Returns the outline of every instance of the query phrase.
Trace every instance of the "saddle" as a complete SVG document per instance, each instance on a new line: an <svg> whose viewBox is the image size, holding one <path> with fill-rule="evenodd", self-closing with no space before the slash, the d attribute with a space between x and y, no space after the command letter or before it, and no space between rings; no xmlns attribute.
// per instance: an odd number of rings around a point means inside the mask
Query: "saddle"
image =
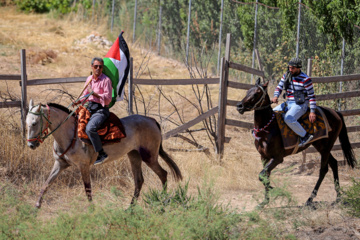
<svg viewBox="0 0 360 240"><path fill-rule="evenodd" d="M306 131L314 136L310 142L316 141L316 140L328 137L328 132L331 131L328 121L324 113L321 108L317 107L315 112L316 116L316 121L312 124L309 119L310 110L307 111L298 121L301 125ZM293 130L288 127L283 118L285 111L275 111L275 115L281 132L283 143L285 149L294 149L294 153L296 153L298 149L299 137Z"/></svg>
<svg viewBox="0 0 360 240"><path fill-rule="evenodd" d="M125 130L120 120L114 113L110 112L110 116L101 126L98 131L97 131L103 144L113 143L120 142L122 138L125 138L126 136ZM91 116L90 112L84 107L80 106L76 111L78 122L78 136L81 140L87 144L91 144L91 142L85 131L86 130L86 126Z"/></svg>

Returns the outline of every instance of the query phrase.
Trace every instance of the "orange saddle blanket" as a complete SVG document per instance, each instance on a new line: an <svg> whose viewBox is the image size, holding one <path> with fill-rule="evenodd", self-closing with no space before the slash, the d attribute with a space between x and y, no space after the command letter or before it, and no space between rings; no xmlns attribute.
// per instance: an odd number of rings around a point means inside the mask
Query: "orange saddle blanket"
<svg viewBox="0 0 360 240"><path fill-rule="evenodd" d="M126 136L125 130L119 118L114 114L110 111L110 116L102 125L98 131L97 131L100 137L103 144L110 143L120 142L121 138L125 138ZM85 107L81 106L77 109L76 113L78 117L78 136L84 143L91 144L89 138L85 132L86 126L91 116L90 112L85 108Z"/></svg>
<svg viewBox="0 0 360 240"><path fill-rule="evenodd" d="M298 121L306 131L314 136L311 142L315 141L319 139L328 137L328 133L331 129L328 122L326 117L321 108L317 108L315 114L316 112L316 121L313 123L310 122L309 117L310 110L307 111ZM281 132L284 146L285 149L289 149L296 148L296 153L299 140L299 136L291 129L287 125L284 121L283 116L285 111L275 111L276 118Z"/></svg>

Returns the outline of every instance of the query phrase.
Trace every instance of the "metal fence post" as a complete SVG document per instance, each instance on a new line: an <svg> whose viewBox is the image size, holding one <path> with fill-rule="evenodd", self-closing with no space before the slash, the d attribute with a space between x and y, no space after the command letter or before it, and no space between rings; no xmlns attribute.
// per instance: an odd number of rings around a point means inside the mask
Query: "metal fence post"
<svg viewBox="0 0 360 240"><path fill-rule="evenodd" d="M257 37L257 21L258 5L258 0L256 0L255 12L255 16L254 33L253 47L252 60L252 68L254 68L255 60L255 53ZM253 82L253 73L251 76L251 85Z"/></svg>
<svg viewBox="0 0 360 240"><path fill-rule="evenodd" d="M114 12L115 4L115 0L112 0L112 7L111 22L111 32L113 32L114 18Z"/></svg>
<svg viewBox="0 0 360 240"><path fill-rule="evenodd" d="M20 53L21 55L21 125L23 137L24 141L26 138L26 130L25 132L26 125L25 120L26 122L27 108L27 83L26 64L26 53L25 49L22 49Z"/></svg>
<svg viewBox="0 0 360 240"><path fill-rule="evenodd" d="M131 56L130 61L130 70L128 86L128 97L129 95L128 104L128 114L131 115L133 114L133 100L134 96L133 83L133 59Z"/></svg>
<svg viewBox="0 0 360 240"><path fill-rule="evenodd" d="M221 52L221 46L222 30L223 18L224 4L224 0L221 0L221 6L220 21L219 38L219 46L218 53L217 70L217 74L219 74L219 68Z"/></svg>
<svg viewBox="0 0 360 240"><path fill-rule="evenodd" d="M134 18L133 31L133 43L135 42L135 38L136 26L136 22L137 8L137 0L135 0L134 14Z"/></svg>
<svg viewBox="0 0 360 240"><path fill-rule="evenodd" d="M188 64L188 60L189 48L189 41L190 27L191 11L191 0L189 0L189 4L188 19L187 33L187 37L186 52L186 64Z"/></svg>
<svg viewBox="0 0 360 240"><path fill-rule="evenodd" d="M158 41L157 46L158 44L157 48L159 49L157 49L158 53L156 54L160 55L161 45L161 35L162 19L162 7L161 2L160 0L159 16L158 31Z"/></svg>
<svg viewBox="0 0 360 240"><path fill-rule="evenodd" d="M300 27L301 11L301 0L299 0L298 16L297 34L296 45L296 57L300 56L299 55L299 43L300 31Z"/></svg>

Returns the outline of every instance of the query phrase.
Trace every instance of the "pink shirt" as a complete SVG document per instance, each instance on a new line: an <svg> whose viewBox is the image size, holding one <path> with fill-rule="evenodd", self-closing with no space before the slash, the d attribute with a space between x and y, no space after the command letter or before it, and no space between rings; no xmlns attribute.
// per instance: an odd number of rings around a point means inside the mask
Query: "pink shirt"
<svg viewBox="0 0 360 240"><path fill-rule="evenodd" d="M89 86L91 86L92 90L100 96L100 98L98 98L93 95L92 95L86 100L98 103L99 103L104 107L110 104L110 103L112 99L112 83L109 77L102 73L95 81L94 75L90 75L87 79L85 83L85 85L92 79L93 79ZM82 97L90 93L88 90L88 86L84 91Z"/></svg>

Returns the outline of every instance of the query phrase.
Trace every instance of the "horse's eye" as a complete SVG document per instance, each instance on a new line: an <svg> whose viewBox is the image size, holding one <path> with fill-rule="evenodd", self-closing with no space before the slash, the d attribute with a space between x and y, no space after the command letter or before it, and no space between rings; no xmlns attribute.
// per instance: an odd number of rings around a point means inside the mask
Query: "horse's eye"
<svg viewBox="0 0 360 240"><path fill-rule="evenodd" d="M37 122L33 122L32 125L33 127L36 126Z"/></svg>

